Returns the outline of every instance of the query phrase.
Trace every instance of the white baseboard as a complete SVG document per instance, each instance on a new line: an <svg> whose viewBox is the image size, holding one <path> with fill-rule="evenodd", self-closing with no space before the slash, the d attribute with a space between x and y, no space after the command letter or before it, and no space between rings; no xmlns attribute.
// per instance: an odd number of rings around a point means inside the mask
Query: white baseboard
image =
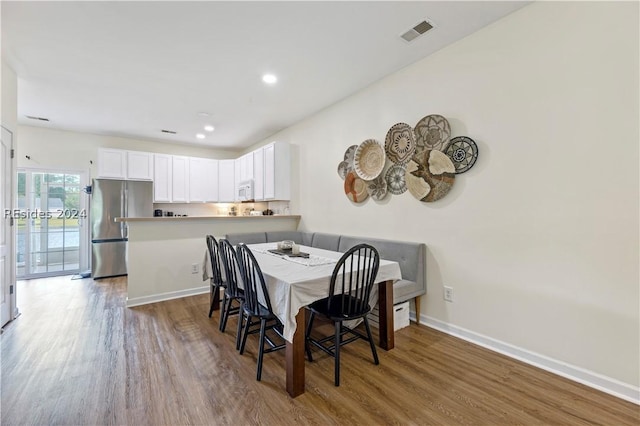
<svg viewBox="0 0 640 426"><path fill-rule="evenodd" d="M210 285L188 289L157 294L148 296L133 298L127 298L126 305L127 307L131 307L153 303L174 299L206 293L210 292Z"/></svg>
<svg viewBox="0 0 640 426"><path fill-rule="evenodd" d="M420 324L424 325L515 359L577 382L612 395L630 402L640 405L640 387L636 387L612 378L539 354L495 339L433 318L425 315L420 315ZM410 313L412 321L415 321L415 311Z"/></svg>

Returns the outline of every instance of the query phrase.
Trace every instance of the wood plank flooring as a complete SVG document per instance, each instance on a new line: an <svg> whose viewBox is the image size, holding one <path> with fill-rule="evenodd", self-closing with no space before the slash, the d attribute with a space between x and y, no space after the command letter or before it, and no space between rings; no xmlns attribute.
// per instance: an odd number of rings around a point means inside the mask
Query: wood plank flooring
<svg viewBox="0 0 640 426"><path fill-rule="evenodd" d="M640 407L415 323L396 333L396 350L379 350L380 366L373 365L367 342L356 342L343 349L341 387L333 387L333 359L316 351L314 362L306 364L306 394L291 400L285 390L284 350L265 355L262 383L255 380L257 348L255 335L248 343L244 356L239 356L234 345L235 318L230 319L225 334L218 332L218 316L208 319L208 294L128 309L125 305L126 278L99 280L70 280L69 276L18 283L18 302L22 315L6 327L1 338L1 424L6 425L30 424L133 425L247 424L374 425L380 424L487 425L517 424L534 425L640 425Z"/></svg>

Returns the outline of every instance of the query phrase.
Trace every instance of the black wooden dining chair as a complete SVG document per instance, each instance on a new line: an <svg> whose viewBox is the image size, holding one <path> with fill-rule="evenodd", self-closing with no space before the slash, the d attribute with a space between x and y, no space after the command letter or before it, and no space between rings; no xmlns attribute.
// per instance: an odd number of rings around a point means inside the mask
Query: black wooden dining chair
<svg viewBox="0 0 640 426"><path fill-rule="evenodd" d="M208 315L210 319L214 309L214 301L216 297L219 297L220 288L225 288L226 284L222 278L218 243L213 235L206 235L206 242L212 270L212 274L210 278L210 309ZM220 309L224 309L223 305ZM221 313L222 316L223 311Z"/></svg>
<svg viewBox="0 0 640 426"><path fill-rule="evenodd" d="M226 238L219 241L219 247L221 262L225 270L226 284L223 301L223 309L219 329L224 333L229 316L235 314L240 314L244 297L244 292L240 285L239 278L241 280L236 251ZM241 325L241 316L239 315L238 322L238 326L236 336L236 349L239 349ZM233 305L236 301L236 306Z"/></svg>
<svg viewBox="0 0 640 426"><path fill-rule="evenodd" d="M313 361L310 346L312 344L335 358L334 373L335 386L340 386L340 347L359 339L363 339L369 342L373 356L375 365L379 364L378 358L367 317L372 308L369 303L370 294L376 278L379 267L379 254L373 246L366 244L359 244L348 250L337 263L331 276L329 288L329 296L311 304L308 308L311 312L305 335L305 348L309 361ZM311 335L314 319L317 314L328 318L334 322L334 334L320 339L313 339ZM354 329L343 326L343 321L363 319L366 332L366 336ZM345 334L352 335L348 339L342 340Z"/></svg>
<svg viewBox="0 0 640 426"><path fill-rule="evenodd" d="M242 314L240 318L240 323L246 321L243 327L242 338L240 345L240 354L243 354L247 338L249 334L259 333L257 369L257 380L261 381L263 354L286 348L286 344L282 333L283 325L274 313L272 307L263 274L253 254L245 244L241 243L237 247L237 253L243 280L245 298L242 307ZM273 330L282 343L277 345L272 338L266 334L268 330ZM270 346L265 349L265 342Z"/></svg>

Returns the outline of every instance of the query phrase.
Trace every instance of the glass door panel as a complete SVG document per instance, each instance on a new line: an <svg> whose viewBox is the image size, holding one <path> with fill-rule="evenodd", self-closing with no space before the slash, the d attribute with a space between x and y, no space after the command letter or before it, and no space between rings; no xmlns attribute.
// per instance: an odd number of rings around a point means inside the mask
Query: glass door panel
<svg viewBox="0 0 640 426"><path fill-rule="evenodd" d="M17 187L18 191L17 196L17 206L21 214L16 219L16 247L17 253L16 260L17 264L16 271L17 277L23 277L26 273L26 258L27 254L26 245L27 234L26 229L27 225L26 212L26 173L22 172L21 174L19 171L17 181Z"/></svg>
<svg viewBox="0 0 640 426"><path fill-rule="evenodd" d="M19 170L18 175L18 203L21 213L18 223L17 238L18 260L17 271L20 278L24 278L79 273L82 262L82 254L86 246L84 227L85 218L84 199L81 195L81 174Z"/></svg>

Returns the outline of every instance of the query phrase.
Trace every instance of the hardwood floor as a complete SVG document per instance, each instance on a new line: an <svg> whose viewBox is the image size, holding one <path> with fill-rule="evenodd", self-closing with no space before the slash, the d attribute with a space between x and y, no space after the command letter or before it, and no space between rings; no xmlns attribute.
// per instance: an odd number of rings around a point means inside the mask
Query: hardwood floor
<svg viewBox="0 0 640 426"><path fill-rule="evenodd" d="M284 351L265 355L262 383L255 380L257 348L255 338L249 340L244 357L235 352L235 317L229 320L226 334L218 332L218 316L208 319L208 294L126 309L126 279L78 280L63 277L28 281L18 283L18 303L23 315L5 327L1 340L1 424L103 424L156 425L201 424L359 424L467 424L640 425L640 407L414 323L396 333L396 350L379 350L380 366L372 365L370 349L365 342L352 343L343 349L341 387L333 387L333 359L316 351L314 362L306 365L306 393L293 400L285 392Z"/></svg>

